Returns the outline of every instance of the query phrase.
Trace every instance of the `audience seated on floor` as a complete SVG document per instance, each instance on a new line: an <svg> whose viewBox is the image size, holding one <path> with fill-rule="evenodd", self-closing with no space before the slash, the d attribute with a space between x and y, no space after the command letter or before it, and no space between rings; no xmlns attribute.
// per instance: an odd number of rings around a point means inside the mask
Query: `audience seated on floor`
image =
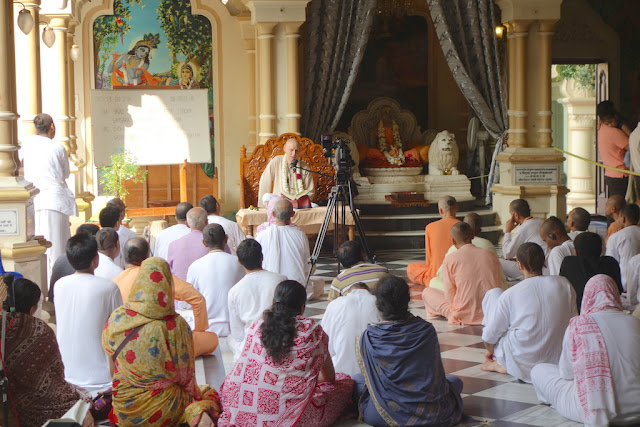
<svg viewBox="0 0 640 427"><path fill-rule="evenodd" d="M112 198L107 202L107 206L112 206L117 208L119 212L119 226L116 230L118 233L121 251L120 257L116 260L116 264L117 264L122 268L124 268L124 253L121 252L126 242L130 239L136 237L136 233L124 225L124 221L126 214L126 207L123 201L119 198Z"/></svg>
<svg viewBox="0 0 640 427"><path fill-rule="evenodd" d="M2 308L7 312L4 356L5 374L8 380L8 392L20 423L24 426L41 426L49 419L59 418L65 413L80 399L84 398L88 395L65 380L65 371L54 331L43 321L34 317L41 294L40 288L34 283L26 279L13 280L13 276L9 273L2 276L7 286L7 295Z"/></svg>
<svg viewBox="0 0 640 427"><path fill-rule="evenodd" d="M584 232L576 237L574 243L576 255L567 257L563 260L560 270L560 275L568 279L576 293L576 301L577 309L580 310L585 286L589 279L599 274L605 274L612 278L617 285L618 293L623 292L621 281L619 264L616 259L609 256L601 256L602 239L598 234L590 232Z"/></svg>
<svg viewBox="0 0 640 427"><path fill-rule="evenodd" d="M119 426L157 425L174 426L180 423L187 423L192 426L212 426L222 410L216 392L211 386L196 386L193 342L190 329L185 320L174 311L172 277L168 264L163 259L155 257L144 261L141 266L131 289L130 297L126 304L116 309L107 322L101 341L104 352L109 359L113 378L113 408L109 421Z"/></svg>
<svg viewBox="0 0 640 427"><path fill-rule="evenodd" d="M640 253L640 228L637 223L640 219L640 208L635 204L627 204L621 211L618 221L621 225L622 229L611 236L607 242L606 249L606 255L613 257L618 261L620 268L622 286L626 291L627 265L632 257Z"/></svg>
<svg viewBox="0 0 640 427"><path fill-rule="evenodd" d="M382 320L376 305L376 299L366 283L358 282L353 284L344 296L329 303L322 319L322 327L329 337L329 350L335 369L340 372L353 376L360 373L355 350L356 341L361 335L370 323L377 323Z"/></svg>
<svg viewBox="0 0 640 427"><path fill-rule="evenodd" d="M425 263L412 263L407 266L407 275L410 282L429 286L431 279L435 277L451 244L450 231L453 225L460 221L455 217L459 209L455 198L449 196L445 196L438 201L438 211L442 219L428 224L425 230Z"/></svg>
<svg viewBox="0 0 640 427"><path fill-rule="evenodd" d="M503 257L500 262L507 279L511 281L524 279L515 260L516 254L520 246L527 242L537 243L543 250L546 258L549 249L540 237L540 231L543 221L537 218L531 217L531 210L527 201L523 199L514 199L509 206L509 214L510 218L505 222L505 229L502 247ZM519 227L514 232L517 225Z"/></svg>
<svg viewBox="0 0 640 427"><path fill-rule="evenodd" d="M622 304L624 309L633 312L639 304L638 297L638 290L640 286L640 254L639 254L632 257L629 261L627 267L626 292L621 295Z"/></svg>
<svg viewBox="0 0 640 427"><path fill-rule="evenodd" d="M245 276L229 290L228 297L229 322L230 332L227 340L234 356L234 361L238 359L247 333L253 322L260 320L264 311L272 305L275 288L281 282L288 279L283 275L267 271L262 268L263 255L261 245L254 239L246 239L240 243L237 249L237 255L238 261L245 271Z"/></svg>
<svg viewBox="0 0 640 427"><path fill-rule="evenodd" d="M68 260L66 253L65 253L56 260L53 266L49 284L48 297L50 302L54 302L54 284L61 278L75 273L75 270ZM99 225L91 224L81 224L76 230L76 235L83 233L87 234L94 237L100 229Z"/></svg>
<svg viewBox="0 0 640 427"><path fill-rule="evenodd" d="M174 275L172 279L173 287L173 300L187 302L192 308L194 321L192 326L193 344L194 352L196 357L212 353L218 347L218 338L216 334L207 331L208 327L208 317L206 301L203 295L190 284ZM149 256L149 244L144 238L136 237L128 241L125 245L125 270L113 279L121 293L123 302L127 302L131 294L132 288L139 273L142 264Z"/></svg>
<svg viewBox="0 0 640 427"><path fill-rule="evenodd" d="M541 247L535 243L527 242L520 245L516 255L517 263L525 279L507 290L495 289L488 291L485 295L482 305L485 316L482 337L486 345L485 360L481 370L507 373L525 382L531 382L530 374L532 367L539 363L558 363L561 351L562 337L571 317L577 315L575 292L568 280L560 276L541 276L544 263L544 253Z"/></svg>
<svg viewBox="0 0 640 427"><path fill-rule="evenodd" d="M188 202L180 202L175 209L175 216L177 224L167 228L164 230L156 237L155 246L153 250L153 255L168 260L169 245L178 239L190 233L190 230L186 223L187 214L194 206Z"/></svg>
<svg viewBox="0 0 640 427"><path fill-rule="evenodd" d="M562 221L554 216L550 216L542 225L540 229L540 237L545 243L550 250L547 257L548 275L559 275L562 262L567 256L575 256L575 250L574 243L569 237Z"/></svg>
<svg viewBox="0 0 640 427"><path fill-rule="evenodd" d="M95 276L111 280L124 270L115 264L114 260L121 253L119 240L117 232L108 226L99 230L96 235L96 240L98 244L98 248L99 262L98 266L94 272Z"/></svg>
<svg viewBox="0 0 640 427"><path fill-rule="evenodd" d="M308 297L310 299L318 295L322 295L324 291L324 281L312 279L306 284L310 269L309 259L310 255L309 242L305 233L297 225L290 223L294 213L293 206L289 200L282 198L277 201L274 207L275 225L265 229L256 239L261 244L263 251L263 269L284 275L289 279L306 285Z"/></svg>
<svg viewBox="0 0 640 427"><path fill-rule="evenodd" d="M605 207L605 215L612 218L613 222L609 224L607 231L607 237L605 243L608 243L608 239L615 233L623 228L620 220L621 216L620 214L622 210L626 205L625 199L620 195L611 195L607 200Z"/></svg>
<svg viewBox="0 0 640 427"><path fill-rule="evenodd" d="M235 256L225 252L224 247L227 242L227 237L221 225L213 223L206 226L203 230L204 241L209 251L208 254L193 262L189 268L187 275L187 282L193 284L193 287L203 295L207 303L208 323L208 331L214 332L220 337L227 337L230 331L229 322L228 295L231 288L244 277L245 272Z"/></svg>
<svg viewBox="0 0 640 427"><path fill-rule="evenodd" d="M407 283L399 277L389 276L381 280L376 293L376 303L384 322L369 325L357 342L356 355L362 374L356 376L356 399L359 403L360 416L365 423L377 426L398 425L442 425L452 426L459 423L463 414L463 404L460 394L464 385L458 377L446 375L441 359L439 343L436 331L432 324L409 313L410 292Z"/></svg>
<svg viewBox="0 0 640 427"><path fill-rule="evenodd" d="M483 317L482 304L483 298L486 292L494 288L502 288L502 281L501 268L497 255L472 244L473 232L470 225L464 222L459 222L452 227L450 234L457 250L445 257L441 268L443 273L444 291L428 287L423 290L422 297L428 316L444 316L450 324L467 325L477 325L482 324Z"/></svg>
<svg viewBox="0 0 640 427"><path fill-rule="evenodd" d="M65 379L69 382L92 392L107 389L111 384L108 359L102 350L101 341L101 334L107 320L113 311L122 304L122 297L114 282L93 275L99 261L97 243L94 237L84 234L77 234L68 240L66 247L67 256L76 273L59 279L56 285L55 309L57 329L57 339L65 370Z"/></svg>
<svg viewBox="0 0 640 427"><path fill-rule="evenodd" d="M276 288L272 307L264 313L263 318L252 325L247 335L241 355L221 386L220 398L224 411L218 422L219 427L232 426L243 427L268 425L289 426L330 426L337 420L351 400L353 381L348 375L335 373L328 347L328 337L318 322L303 316L307 297L305 287L296 281L288 280L279 284Z"/></svg>
<svg viewBox="0 0 640 427"><path fill-rule="evenodd" d="M373 264L365 262L365 255L359 242L354 240L344 242L337 251L337 258L340 263L345 269L338 274L336 278L332 281L328 297L330 301L335 299L348 293L353 285L357 283L364 283L368 286L370 290L375 291L379 280L389 274L388 269L380 265Z"/></svg>
<svg viewBox="0 0 640 427"><path fill-rule="evenodd" d="M585 208L578 207L571 210L568 215L567 221L567 225L571 231L567 234L572 241L581 233L588 231L591 219L591 215Z"/></svg>
<svg viewBox="0 0 640 427"><path fill-rule="evenodd" d="M167 259L173 274L183 280L186 280L188 270L191 264L196 260L206 255L209 251L204 242L202 231L207 224L207 215L205 210L199 207L195 207L187 212L187 224L191 231L170 244Z"/></svg>
<svg viewBox="0 0 640 427"><path fill-rule="evenodd" d="M531 377L539 400L549 404L563 416L589 426L596 426L637 424L640 420L640 381L640 357L640 320L623 312L615 281L606 275L596 275L589 280L586 286L580 315L572 319L564 335L561 354L558 364L539 364L532 369Z"/></svg>
<svg viewBox="0 0 640 427"><path fill-rule="evenodd" d="M246 237L237 223L226 218L220 215L220 205L216 199L216 198L211 195L207 195L200 199L200 207L206 210L208 217L208 223L212 224L216 223L222 226L228 238L227 243L229 250L232 255L236 255L237 247Z"/></svg>

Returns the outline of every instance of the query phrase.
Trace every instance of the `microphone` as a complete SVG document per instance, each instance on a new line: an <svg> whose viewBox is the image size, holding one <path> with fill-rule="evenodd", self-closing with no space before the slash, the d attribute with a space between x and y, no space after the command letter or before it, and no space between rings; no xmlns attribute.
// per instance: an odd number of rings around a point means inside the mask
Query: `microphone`
<svg viewBox="0 0 640 427"><path fill-rule="evenodd" d="M298 161L298 159L293 159L290 165L291 169L295 169L297 165Z"/></svg>

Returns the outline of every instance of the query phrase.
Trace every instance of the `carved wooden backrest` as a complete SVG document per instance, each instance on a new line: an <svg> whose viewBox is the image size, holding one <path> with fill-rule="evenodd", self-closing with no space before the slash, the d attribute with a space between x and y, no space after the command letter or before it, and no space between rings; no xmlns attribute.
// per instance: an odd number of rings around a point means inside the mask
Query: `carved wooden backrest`
<svg viewBox="0 0 640 427"><path fill-rule="evenodd" d="M362 143L377 148L372 144L371 137L372 129L376 128L378 123L381 119L381 111L383 107L389 107L391 110L391 115L399 126L401 139L404 144L411 142L419 142L422 144L428 144L432 140L426 141L420 126L418 126L415 116L411 111L402 109L396 101L388 97L379 97L370 102L366 110L358 112L353 117L348 132L352 137L354 141Z"/></svg>
<svg viewBox="0 0 640 427"><path fill-rule="evenodd" d="M283 147L287 140L294 138L299 141L301 148L299 157L309 165L311 170L322 173L331 177L335 176L335 170L330 164L328 159L323 156L323 150L321 145L315 143L307 138L303 138L295 134L286 133L277 138L269 139L265 144L256 146L250 157L246 158L246 149L243 145L241 149L240 170L241 174L240 181L240 207L245 208L258 205L259 180L262 174L270 160L275 156L284 154ZM331 189L335 184L335 179L313 174L316 189L315 202L328 200Z"/></svg>

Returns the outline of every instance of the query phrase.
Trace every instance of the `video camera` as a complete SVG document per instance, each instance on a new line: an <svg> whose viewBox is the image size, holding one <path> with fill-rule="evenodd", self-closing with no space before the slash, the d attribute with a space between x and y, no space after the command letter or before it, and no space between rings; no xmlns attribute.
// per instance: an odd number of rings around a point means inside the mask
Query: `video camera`
<svg viewBox="0 0 640 427"><path fill-rule="evenodd" d="M337 139L334 141L332 134L326 134L322 136L323 157L332 158L333 165L336 170L337 182L338 184L347 182L351 174L351 168L356 165L351 156L351 150L349 146L349 141L342 139Z"/></svg>

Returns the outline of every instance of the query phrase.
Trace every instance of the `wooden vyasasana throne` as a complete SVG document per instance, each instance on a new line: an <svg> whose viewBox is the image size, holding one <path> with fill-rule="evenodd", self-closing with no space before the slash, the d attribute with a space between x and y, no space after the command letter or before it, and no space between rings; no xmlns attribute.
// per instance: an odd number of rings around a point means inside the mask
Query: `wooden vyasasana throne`
<svg viewBox="0 0 640 427"><path fill-rule="evenodd" d="M256 146L248 159L246 155L246 146L241 146L240 171L240 208L247 208L251 205L258 206L259 181L262 174L270 160L275 156L284 154L283 147L287 140L294 138L299 141L301 148L299 158L309 164L309 169L333 177L335 172L328 159L323 156L323 150L321 145L315 143L308 138L303 138L295 134L287 133L275 138L269 139L265 144ZM328 200L331 189L335 184L334 178L312 174L315 183L316 191L314 202L319 203Z"/></svg>

